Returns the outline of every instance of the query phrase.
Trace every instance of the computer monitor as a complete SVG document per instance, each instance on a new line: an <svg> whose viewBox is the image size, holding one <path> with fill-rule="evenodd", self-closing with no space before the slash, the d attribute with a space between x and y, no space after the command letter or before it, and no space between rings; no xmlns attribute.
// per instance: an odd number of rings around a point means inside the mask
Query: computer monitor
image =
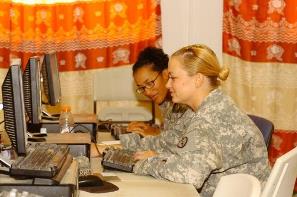
<svg viewBox="0 0 297 197"><path fill-rule="evenodd" d="M42 72L43 84L44 93L46 96L49 104L53 106L57 105L60 101L61 95L61 91L59 75L58 65L56 53L48 53L50 54L45 54L43 60L41 72Z"/></svg>
<svg viewBox="0 0 297 197"><path fill-rule="evenodd" d="M20 65L12 65L9 69L2 85L2 97L4 114L5 128L8 134L11 141L12 145L15 149L18 155L26 155L27 134L27 130L25 114L24 95L23 90L23 86L22 71Z"/></svg>
<svg viewBox="0 0 297 197"><path fill-rule="evenodd" d="M29 59L23 73L23 80L24 94L25 108L31 124L39 124L41 121L42 110L41 109L42 105L41 100L41 75L40 70L41 72L40 63L40 57L36 56L29 58Z"/></svg>

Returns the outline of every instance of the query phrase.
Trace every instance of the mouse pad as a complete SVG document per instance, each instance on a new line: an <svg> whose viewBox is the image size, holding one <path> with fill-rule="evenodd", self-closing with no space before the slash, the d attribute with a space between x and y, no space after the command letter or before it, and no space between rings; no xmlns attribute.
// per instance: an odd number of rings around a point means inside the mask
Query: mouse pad
<svg viewBox="0 0 297 197"><path fill-rule="evenodd" d="M104 193L116 191L119 189L117 186L111 183L105 181L101 181L103 182L103 185L99 186L91 186L83 187L79 187L79 190L85 191L91 193Z"/></svg>

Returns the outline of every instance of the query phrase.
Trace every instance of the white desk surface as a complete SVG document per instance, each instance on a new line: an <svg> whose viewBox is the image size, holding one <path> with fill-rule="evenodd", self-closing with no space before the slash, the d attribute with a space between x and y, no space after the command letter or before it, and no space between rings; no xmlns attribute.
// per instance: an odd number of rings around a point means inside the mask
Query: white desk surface
<svg viewBox="0 0 297 197"><path fill-rule="evenodd" d="M183 196L188 197L199 197L199 194L193 186L189 184L180 184L167 181L158 180L151 177L137 176L133 174L123 173L116 173L117 177L121 180L108 181L118 186L120 189L114 192L104 193L91 193L80 191L80 197L104 196L105 197L179 197Z"/></svg>
<svg viewBox="0 0 297 197"><path fill-rule="evenodd" d="M104 196L105 197L178 197L182 196L191 197L200 197L193 185L187 184L181 184L168 181L160 180L147 176L139 176L132 173L128 173L116 171L109 171L102 174L104 176L104 180L114 184L120 188L116 192L102 193L91 193L80 191L80 197ZM97 168L99 164L99 171L101 170L100 159L98 158L92 158L91 164L93 169L94 164Z"/></svg>
<svg viewBox="0 0 297 197"><path fill-rule="evenodd" d="M156 179L152 177L148 176L139 176L132 173L128 173L116 171L109 171L105 173L105 170L102 174L103 169L101 165L101 158L91 158L91 165L93 173L101 173L104 177L103 179L118 186L120 189L114 192L104 193L89 193L84 191L80 191L80 197L91 197L95 196L114 197L182 197L180 196L189 197L199 197L198 193L194 186L190 184L184 184L176 183L168 181ZM100 140L110 140L105 132L105 138Z"/></svg>

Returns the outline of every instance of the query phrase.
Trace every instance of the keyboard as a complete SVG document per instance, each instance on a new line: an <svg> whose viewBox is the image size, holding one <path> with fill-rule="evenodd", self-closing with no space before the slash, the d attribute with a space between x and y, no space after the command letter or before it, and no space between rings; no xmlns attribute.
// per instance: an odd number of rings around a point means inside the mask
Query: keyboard
<svg viewBox="0 0 297 197"><path fill-rule="evenodd" d="M18 175L34 177L52 178L57 174L63 165L66 159L69 152L69 147L66 145L49 144L43 143L37 143L29 145L27 149L27 155L23 157L18 157L12 165L10 171L10 175Z"/></svg>
<svg viewBox="0 0 297 197"><path fill-rule="evenodd" d="M111 131L111 135L117 140L119 140L119 136L122 134L131 133L127 131L127 129L128 125L126 124L112 124L110 127Z"/></svg>
<svg viewBox="0 0 297 197"><path fill-rule="evenodd" d="M104 151L102 161L101 163L103 167L108 168L116 169L117 170L128 172L133 172L133 168L136 162L133 157L133 156L135 152L133 151L125 150L121 149L109 148Z"/></svg>

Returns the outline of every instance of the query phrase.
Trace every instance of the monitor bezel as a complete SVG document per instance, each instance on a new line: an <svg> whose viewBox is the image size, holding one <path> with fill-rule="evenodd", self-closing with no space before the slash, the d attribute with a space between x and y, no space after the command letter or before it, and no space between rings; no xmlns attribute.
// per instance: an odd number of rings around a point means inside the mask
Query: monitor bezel
<svg viewBox="0 0 297 197"><path fill-rule="evenodd" d="M60 104L61 96L61 88L59 71L58 66L57 56L55 52L50 53L46 54L45 54L43 58L42 69L46 69L41 72L43 73L42 76L47 78L47 84L44 84L45 83L45 79L43 80L43 85L47 85L48 93L48 95L45 94L47 98L48 102L49 105L54 106L56 106L59 102ZM45 71L46 76L44 76L44 71Z"/></svg>
<svg viewBox="0 0 297 197"><path fill-rule="evenodd" d="M24 93L25 102L27 99L28 101L30 106L27 106L26 101L25 103L25 107L30 123L35 124L39 124L41 123L42 111L41 90L41 72L40 57L38 56L33 56L35 57L30 57L23 73ZM30 88L28 93L25 86L25 80L29 80L28 81ZM29 77L28 79L25 72L29 72ZM31 105L31 109L30 111L30 107Z"/></svg>
<svg viewBox="0 0 297 197"><path fill-rule="evenodd" d="M25 111L24 95L23 86L22 70L20 65L12 65L9 69L3 82L2 87L3 106L4 114L5 128L8 134L12 144L18 156L26 155L27 137L27 125ZM11 93L7 96L12 96L12 98L6 98L7 84L6 81L10 79L7 78L11 78ZM12 106L6 106L6 99L12 99L13 104L12 115L10 109L6 109ZM16 129L13 131L14 136L13 137L10 131L12 126ZM14 123L8 122L13 115Z"/></svg>

